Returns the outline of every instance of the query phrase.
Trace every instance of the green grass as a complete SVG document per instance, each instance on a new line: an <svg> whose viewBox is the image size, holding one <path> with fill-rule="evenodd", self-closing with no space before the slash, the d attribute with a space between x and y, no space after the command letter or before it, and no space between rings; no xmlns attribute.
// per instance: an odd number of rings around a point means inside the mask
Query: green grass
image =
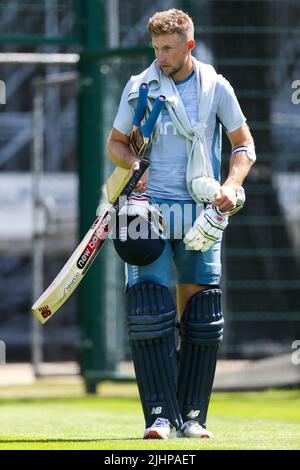
<svg viewBox="0 0 300 470"><path fill-rule="evenodd" d="M85 396L81 384L61 381L39 380L35 385L20 387L1 387L0 392L0 451L4 449L78 449L128 450L141 449L147 450L252 449L300 449L300 390L233 393L214 393L211 402L208 424L214 435L214 439L208 440L186 439L173 439L161 441L145 441L141 440L144 424L135 384L103 384L96 396Z"/></svg>

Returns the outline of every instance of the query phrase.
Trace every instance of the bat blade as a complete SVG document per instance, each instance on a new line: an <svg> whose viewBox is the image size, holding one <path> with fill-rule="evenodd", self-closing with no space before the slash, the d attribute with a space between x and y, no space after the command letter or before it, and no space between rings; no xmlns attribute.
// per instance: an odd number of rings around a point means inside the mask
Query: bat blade
<svg viewBox="0 0 300 470"><path fill-rule="evenodd" d="M114 227L116 220L111 221L114 212L116 216L120 209L126 202L126 197L130 196L139 180L149 165L149 160L144 158L140 162L140 168L130 176L130 171L126 170L127 174L122 176L122 185L114 192L111 206L102 213L96 220L80 244L73 253L67 262L51 284L35 303L32 307L32 312L43 325L58 310L74 291L79 284L107 239L110 232ZM140 108L133 125L133 132L141 132L141 137L136 142L138 153L142 155L148 143L158 117L161 110L164 104L165 98L160 95L156 100L147 121L141 126L139 122L141 118L142 108ZM143 101L145 105L145 99L146 93L144 89ZM117 197L121 195L125 197Z"/></svg>
<svg viewBox="0 0 300 470"><path fill-rule="evenodd" d="M128 181L130 177L130 170L119 167L116 167L115 169L106 182L106 187L107 191L108 199L110 203L114 203L116 199L117 199L119 194L123 189Z"/></svg>
<svg viewBox="0 0 300 470"><path fill-rule="evenodd" d="M107 210L98 218L97 218L81 242L57 276L46 290L32 306L32 311L36 318L43 324L51 317L70 296L78 286L107 238L109 233L108 228L113 215Z"/></svg>
<svg viewBox="0 0 300 470"><path fill-rule="evenodd" d="M43 324L47 322L53 315L66 301L78 286L107 240L110 232L113 230L116 220L116 216L121 208L126 202L128 197L131 193L142 175L149 166L149 160L141 160L140 167L130 178L120 195L121 197L107 208L102 213L95 221L79 245L51 284L39 298L32 307L32 311L39 322Z"/></svg>

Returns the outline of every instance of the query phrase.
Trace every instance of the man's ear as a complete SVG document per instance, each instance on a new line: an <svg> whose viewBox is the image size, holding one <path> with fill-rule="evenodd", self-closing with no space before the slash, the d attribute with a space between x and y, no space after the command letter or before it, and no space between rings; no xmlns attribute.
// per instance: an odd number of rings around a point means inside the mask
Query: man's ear
<svg viewBox="0 0 300 470"><path fill-rule="evenodd" d="M192 50L194 48L195 44L195 40L192 39L188 41L188 49Z"/></svg>

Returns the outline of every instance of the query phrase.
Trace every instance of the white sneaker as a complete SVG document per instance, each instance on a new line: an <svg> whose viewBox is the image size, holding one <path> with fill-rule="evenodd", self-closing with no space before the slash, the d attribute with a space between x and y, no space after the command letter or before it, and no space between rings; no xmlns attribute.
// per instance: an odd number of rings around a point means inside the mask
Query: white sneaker
<svg viewBox="0 0 300 470"><path fill-rule="evenodd" d="M144 439L167 439L174 436L171 435L174 433L174 429L170 423L168 419L158 417L155 421L150 427L145 429L144 435Z"/></svg>
<svg viewBox="0 0 300 470"><path fill-rule="evenodd" d="M189 420L185 422L181 428L177 433L177 437L198 438L210 438L212 437L212 433L206 429L201 426L197 421L193 420Z"/></svg>

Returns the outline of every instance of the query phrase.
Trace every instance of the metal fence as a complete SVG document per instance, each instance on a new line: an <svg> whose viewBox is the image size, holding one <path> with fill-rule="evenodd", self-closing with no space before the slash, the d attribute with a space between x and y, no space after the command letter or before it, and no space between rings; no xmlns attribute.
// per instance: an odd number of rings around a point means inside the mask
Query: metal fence
<svg viewBox="0 0 300 470"><path fill-rule="evenodd" d="M293 1L281 2L225 1L181 2L182 7L186 6L195 23L197 46L195 52L198 59L210 62L233 84L256 143L258 160L246 181L247 203L242 212L232 219L225 235L223 255L223 278L224 306L226 322L226 332L222 352L223 357L257 357L290 351L293 340L300 336L300 275L299 266L300 194L299 133L300 119L299 106L295 102L295 82L300 76L299 53L300 49L299 22L300 5ZM106 76L107 105L110 110L106 115L105 132L111 126L117 103L127 76L141 72L145 65L144 60L133 60L121 54L117 56L107 57L100 68ZM230 153L229 143L224 133L223 158L223 179L227 172Z"/></svg>
<svg viewBox="0 0 300 470"><path fill-rule="evenodd" d="M97 61L105 92L102 133L104 142L112 124L122 90L129 76L143 70L151 60L146 29L147 19L156 11L174 6L186 10L194 19L197 45L195 55L202 61L212 63L231 83L234 87L256 142L258 160L246 181L247 202L242 212L232 219L225 235L223 255L223 282L226 333L221 352L223 357L238 358L252 358L291 351L292 342L300 337L300 273L299 269L300 227L300 109L298 88L300 77L300 3L295 0L248 0L172 1L149 2L133 0L129 2L115 1L105 2L107 18L106 25L107 45L118 49L104 56L99 50ZM48 33L45 29L45 7L50 2L25 2L12 1L1 3L0 16L2 52L13 51L56 51L79 50L76 45L78 18L74 17L73 2L57 2L58 10L48 10ZM30 172L31 152L30 128L32 121L31 107L32 79L40 72L39 68L29 69L29 65L17 65L13 70L1 65L0 79L4 79L10 99L0 114L0 155L1 173ZM55 164L60 171L75 171L76 163L70 150L76 145L76 88L62 93L49 90L47 118L49 122L45 134L47 145L45 155L50 166ZM1 296L0 313L2 324L17 343L21 333L17 326L19 317L27 318L31 302L30 289L31 264L29 255L21 256L16 252L8 254L2 251L0 260ZM112 365L130 356L125 329L125 308L123 290L123 269L110 246L99 256L108 256L111 262L106 267L106 287L107 295L105 313L100 327L106 330L107 359ZM4 40L18 32L19 37L34 33L45 36L52 31L53 38L58 35L74 38L62 46L43 46L32 43L26 46L7 44ZM75 303L62 313L62 325L53 326L52 337L65 322L75 329L76 342L79 334L74 315ZM55 117L61 114L60 106L69 103L68 124L57 131ZM52 255L44 275L50 281L63 259L60 253L54 263ZM229 143L224 135L223 158L223 178L226 174L230 153ZM30 347L30 336L28 331L22 349ZM111 164L105 162L105 177L111 172ZM22 10L28 5L25 21L21 24ZM70 146L66 146L62 131L68 134ZM36 11L40 7L38 19L31 10L35 4ZM15 129L20 133L18 141L12 138ZM64 245L64 258L72 251ZM75 66L63 67L64 71L73 70ZM66 352L61 348L61 358L66 357ZM56 70L47 69L47 74L63 70ZM59 19L59 28L53 24ZM1 221L0 234L4 225Z"/></svg>

